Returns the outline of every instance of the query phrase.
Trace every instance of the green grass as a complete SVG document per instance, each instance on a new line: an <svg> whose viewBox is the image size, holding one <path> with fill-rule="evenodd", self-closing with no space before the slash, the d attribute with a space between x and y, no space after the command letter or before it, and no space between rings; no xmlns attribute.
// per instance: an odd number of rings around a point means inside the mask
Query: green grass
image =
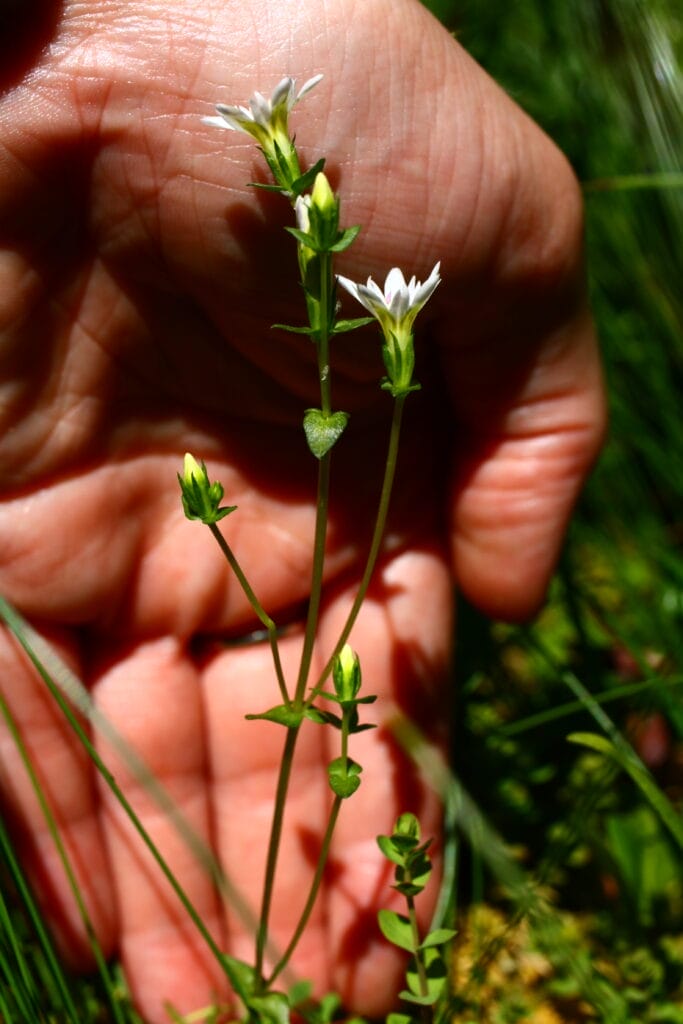
<svg viewBox="0 0 683 1024"><path fill-rule="evenodd" d="M461 929L455 946L453 995L441 1006L438 1019L463 1022L586 1021L663 1024L683 1023L683 556L683 432L680 425L683 388L683 76L680 71L683 23L677 0L521 0L513 5L485 0L434 0L433 6L477 59L548 132L567 154L586 190L588 274L605 360L611 415L610 438L574 519L547 607L533 626L513 627L487 621L463 604L456 669L459 691L453 766L425 764L444 793L449 816L448 883L440 910ZM58 963L3 827L0 833L0 1018L5 1021L136 1022L119 971L88 979L71 978ZM424 756L419 737L406 724L399 734L419 761Z"/></svg>

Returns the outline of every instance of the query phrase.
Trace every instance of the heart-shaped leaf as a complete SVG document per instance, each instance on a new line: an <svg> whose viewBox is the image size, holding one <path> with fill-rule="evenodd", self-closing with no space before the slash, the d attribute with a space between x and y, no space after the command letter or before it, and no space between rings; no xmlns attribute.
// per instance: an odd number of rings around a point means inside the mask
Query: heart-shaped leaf
<svg viewBox="0 0 683 1024"><path fill-rule="evenodd" d="M325 415L320 409L308 409L305 413L303 425L309 449L316 458L320 459L332 448L343 432L346 427L349 417L347 413L339 411Z"/></svg>

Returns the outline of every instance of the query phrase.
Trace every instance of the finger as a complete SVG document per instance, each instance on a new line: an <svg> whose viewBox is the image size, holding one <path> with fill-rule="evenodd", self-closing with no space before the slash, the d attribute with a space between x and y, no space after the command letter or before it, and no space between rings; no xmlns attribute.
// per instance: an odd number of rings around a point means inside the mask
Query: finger
<svg viewBox="0 0 683 1024"><path fill-rule="evenodd" d="M208 747L212 769L215 841L226 874L251 912L252 923L244 919L235 906L226 906L230 951L248 962L254 963L254 922L260 915L269 838L286 732L283 727L267 721L245 721L245 714L261 713L282 702L275 679L270 648L266 643L239 649L227 649L210 657L203 672ZM286 801L286 810L268 931L275 949L265 960L272 968L273 956L286 950L306 901L317 861L317 854L332 799L327 783L323 728L305 721L298 738ZM311 980L320 994L328 990L330 953L327 938L324 902L319 899L291 964L297 975ZM291 694L294 690L301 652L301 636L290 636L280 640L281 659Z"/></svg>
<svg viewBox="0 0 683 1024"><path fill-rule="evenodd" d="M452 404L455 442L455 468L452 495L452 550L457 579L469 598L491 615L516 619L531 615L542 601L574 503L601 444L605 426L605 406L600 362L585 293L582 247L582 203L577 183L563 156L533 123L505 99L490 126L492 138L482 155L484 187L470 228L464 262L486 257L489 271L467 299L457 292L445 298L450 306L439 327L440 351ZM485 169L495 158L506 166L504 196L493 169ZM493 221L497 226L495 251L486 252ZM509 120L500 120L507 109Z"/></svg>
<svg viewBox="0 0 683 1024"><path fill-rule="evenodd" d="M387 562L378 573L352 633L350 642L360 655L364 693L379 695L376 704L362 707L361 721L374 721L379 728L351 737L350 755L363 766L361 787L343 807L333 842L333 874L327 898L332 962L337 965L332 978L333 987L341 992L348 1007L373 1018L389 1011L405 970L405 956L384 941L375 922L378 909L391 906L406 911L392 888L393 872L378 850L375 836L390 833L399 814L409 810L419 817L425 837L441 835L439 800L417 776L415 768L393 738L390 723L396 712L410 717L437 745L444 746L448 731L448 696L443 687L452 636L452 595L446 553L427 549L406 551ZM322 635L324 646L333 647L355 594L347 588L337 595L326 610ZM437 871L419 903L423 926L428 922L438 891Z"/></svg>
<svg viewBox="0 0 683 1024"><path fill-rule="evenodd" d="M103 822L119 909L122 961L137 1005L150 1024L167 1022L166 1001L182 1014L226 999L226 985L210 951L113 794L102 783ZM165 638L144 643L126 652L118 651L98 670L93 691L99 709L128 745L140 756L173 802L184 823L206 847L210 844L211 820L208 800L201 695L196 671L177 641ZM167 807L161 807L149 785L139 781L111 743L98 735L97 747L141 822L216 942L222 948L223 938L219 905L208 870L191 848Z"/></svg>
<svg viewBox="0 0 683 1024"><path fill-rule="evenodd" d="M0 690L5 708L16 728L35 775L35 779L59 830L62 846L73 876L71 880L48 825L41 802L4 714L0 720L0 790L3 804L13 825L21 864L35 885L38 898L67 962L84 968L94 964L87 926L71 884L75 883L94 934L105 953L111 952L116 937L117 917L107 858L98 820L96 794L89 758L45 685L7 631L0 631ZM76 644L67 632L54 630L43 633L57 652L76 673L80 667Z"/></svg>

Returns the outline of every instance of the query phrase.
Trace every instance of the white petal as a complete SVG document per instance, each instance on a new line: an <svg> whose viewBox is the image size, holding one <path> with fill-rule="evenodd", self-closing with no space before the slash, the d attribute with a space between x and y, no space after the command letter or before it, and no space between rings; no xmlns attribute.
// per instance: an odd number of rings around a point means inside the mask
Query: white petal
<svg viewBox="0 0 683 1024"><path fill-rule="evenodd" d="M358 285L349 279L340 275L336 275L337 282L351 294L357 301L362 302L358 293Z"/></svg>
<svg viewBox="0 0 683 1024"><path fill-rule="evenodd" d="M412 303L412 305L421 308L428 300L440 282L440 277L439 273L440 267L440 260L435 265L430 275L424 283L418 283Z"/></svg>
<svg viewBox="0 0 683 1024"><path fill-rule="evenodd" d="M238 126L228 121L224 118L220 116L214 116L212 117L206 117L202 118L202 123L214 127L231 130L238 130Z"/></svg>
<svg viewBox="0 0 683 1024"><path fill-rule="evenodd" d="M273 91L271 97L271 107L273 108L284 102L289 110L293 104L293 97L295 81L292 77L286 76L278 84Z"/></svg>
<svg viewBox="0 0 683 1024"><path fill-rule="evenodd" d="M399 291L407 289L403 274L399 268L395 267L390 270L386 278L384 288L384 296L387 304L390 304L394 295Z"/></svg>
<svg viewBox="0 0 683 1024"><path fill-rule="evenodd" d="M270 102L259 92L255 92L250 100L251 114L249 118L262 127L267 129L272 115L272 110Z"/></svg>
<svg viewBox="0 0 683 1024"><path fill-rule="evenodd" d="M306 81L300 90L294 102L298 102L303 96L317 85L323 78L323 74L317 74Z"/></svg>
<svg viewBox="0 0 683 1024"><path fill-rule="evenodd" d="M237 106L222 104L216 104L216 110L222 115L234 119L245 119L252 120L251 112L246 108L242 106Z"/></svg>

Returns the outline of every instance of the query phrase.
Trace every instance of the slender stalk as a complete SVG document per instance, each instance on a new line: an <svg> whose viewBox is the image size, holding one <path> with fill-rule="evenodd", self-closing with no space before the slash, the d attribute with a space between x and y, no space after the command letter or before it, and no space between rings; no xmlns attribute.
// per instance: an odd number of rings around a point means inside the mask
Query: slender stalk
<svg viewBox="0 0 683 1024"><path fill-rule="evenodd" d="M307 925L318 895L328 857L332 839L342 802L342 797L335 796L330 812L326 829L322 842L315 874L312 881L308 897L292 937L281 958L273 969L265 985L269 988L287 965Z"/></svg>
<svg viewBox="0 0 683 1024"><path fill-rule="evenodd" d="M260 916L256 936L255 963L255 974L258 987L263 974L263 965L277 861L282 830L286 798L299 728L288 728L280 766L274 808L268 847Z"/></svg>
<svg viewBox="0 0 683 1024"><path fill-rule="evenodd" d="M215 523L210 523L209 527L221 550L229 564L256 615L267 630L278 684L283 701L288 708L291 703L287 689L281 662L277 638L277 628L275 623L265 611L257 598L232 550Z"/></svg>
<svg viewBox="0 0 683 1024"><path fill-rule="evenodd" d="M319 461L315 533L310 595L304 640L295 694L295 706L301 705L308 679L317 629L322 590L322 585L325 549L327 531L331 458L329 451Z"/></svg>
<svg viewBox="0 0 683 1024"><path fill-rule="evenodd" d="M292 937L280 959L272 971L266 983L267 988L271 986L274 981L287 965L307 925L317 898L328 858L332 840L343 798L336 794L331 807L326 829L323 838L316 868L307 899ZM346 763L348 755L349 710L345 708L342 713L341 742L341 756Z"/></svg>
<svg viewBox="0 0 683 1024"><path fill-rule="evenodd" d="M374 570L384 534L395 474L403 411L406 395L399 395L395 399L384 475L376 519L365 568L357 594L335 647L306 702L308 707L315 697L315 690L323 685L331 670L335 660L348 638L354 625L367 592Z"/></svg>
<svg viewBox="0 0 683 1024"><path fill-rule="evenodd" d="M301 708L309 675L320 607L329 504L330 456L329 451L318 461L318 476L315 532L310 597L302 651L294 699L294 708ZM268 848L260 916L256 937L255 970L257 979L262 979L264 955L287 793L299 730L298 726L288 730L281 760ZM328 307L333 288L331 258L329 254L321 254L321 283L320 302L317 319L320 326L317 349L321 399L321 409L329 414L331 408L329 358L329 330L330 312Z"/></svg>

